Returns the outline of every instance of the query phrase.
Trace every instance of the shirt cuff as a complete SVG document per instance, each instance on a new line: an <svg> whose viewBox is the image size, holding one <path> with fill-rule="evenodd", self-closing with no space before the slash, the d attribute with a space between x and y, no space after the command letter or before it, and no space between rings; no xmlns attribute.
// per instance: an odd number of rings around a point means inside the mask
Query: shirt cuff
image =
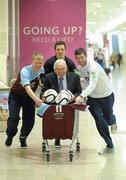
<svg viewBox="0 0 126 180"><path fill-rule="evenodd" d="M83 98L84 98L83 94L78 95Z"/></svg>

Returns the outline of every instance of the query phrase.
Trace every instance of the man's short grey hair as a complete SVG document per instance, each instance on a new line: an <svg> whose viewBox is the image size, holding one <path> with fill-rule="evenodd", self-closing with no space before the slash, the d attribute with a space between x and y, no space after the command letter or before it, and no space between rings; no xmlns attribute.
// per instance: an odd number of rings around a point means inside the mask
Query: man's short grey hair
<svg viewBox="0 0 126 180"><path fill-rule="evenodd" d="M65 61L66 60L60 59L59 59L55 61L54 66L54 71L58 65L61 65L67 69L67 65Z"/></svg>

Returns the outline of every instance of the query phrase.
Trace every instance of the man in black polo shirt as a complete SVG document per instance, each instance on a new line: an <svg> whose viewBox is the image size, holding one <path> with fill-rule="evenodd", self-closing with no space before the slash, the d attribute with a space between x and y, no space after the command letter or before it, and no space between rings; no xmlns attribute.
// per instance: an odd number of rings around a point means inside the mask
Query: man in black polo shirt
<svg viewBox="0 0 126 180"><path fill-rule="evenodd" d="M47 74L54 71L53 67L56 60L59 59L64 59L67 65L68 71L75 72L73 71L77 68L76 67L73 61L69 58L65 56L66 52L66 44L62 41L57 41L54 46L55 51L55 55L50 58L45 62L44 66L45 74Z"/></svg>

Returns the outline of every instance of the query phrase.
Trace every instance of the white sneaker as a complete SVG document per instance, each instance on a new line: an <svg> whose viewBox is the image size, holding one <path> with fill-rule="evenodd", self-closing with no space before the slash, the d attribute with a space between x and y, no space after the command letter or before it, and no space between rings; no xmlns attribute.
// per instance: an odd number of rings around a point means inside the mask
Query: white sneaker
<svg viewBox="0 0 126 180"><path fill-rule="evenodd" d="M109 154L116 152L115 151L114 146L113 148L109 148L107 147L97 153L100 155Z"/></svg>

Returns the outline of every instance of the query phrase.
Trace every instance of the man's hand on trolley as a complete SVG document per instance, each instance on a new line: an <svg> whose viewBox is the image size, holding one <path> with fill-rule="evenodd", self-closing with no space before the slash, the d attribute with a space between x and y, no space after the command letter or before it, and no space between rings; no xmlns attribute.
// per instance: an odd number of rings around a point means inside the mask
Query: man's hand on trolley
<svg viewBox="0 0 126 180"><path fill-rule="evenodd" d="M43 102L43 100L42 100L38 98L37 98L35 102L36 106L37 107L41 106L41 105Z"/></svg>
<svg viewBox="0 0 126 180"><path fill-rule="evenodd" d="M75 102L76 103L83 103L84 102L84 98L80 95L76 97Z"/></svg>

